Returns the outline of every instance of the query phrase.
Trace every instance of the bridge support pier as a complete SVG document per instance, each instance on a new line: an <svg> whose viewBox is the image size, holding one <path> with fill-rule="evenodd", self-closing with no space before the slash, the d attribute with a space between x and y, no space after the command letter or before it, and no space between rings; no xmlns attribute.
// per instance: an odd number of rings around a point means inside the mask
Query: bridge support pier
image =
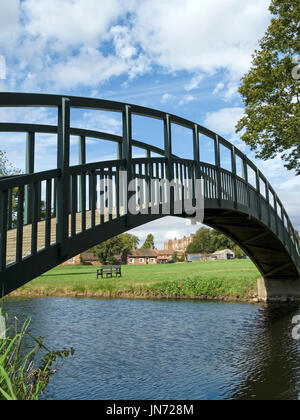
<svg viewBox="0 0 300 420"><path fill-rule="evenodd" d="M300 301L300 280L277 280L260 278L258 281L258 297L259 301L264 302L277 302L286 303L296 301Z"/></svg>

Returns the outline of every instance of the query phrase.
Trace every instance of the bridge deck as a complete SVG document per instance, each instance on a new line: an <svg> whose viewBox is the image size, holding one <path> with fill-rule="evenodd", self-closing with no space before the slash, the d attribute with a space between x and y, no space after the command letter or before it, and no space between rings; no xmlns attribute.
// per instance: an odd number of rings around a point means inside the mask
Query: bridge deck
<svg viewBox="0 0 300 420"><path fill-rule="evenodd" d="M7 232L7 265L11 264L16 262L16 251L17 233L17 229L12 229ZM25 258L31 255L32 225L28 225L23 227L23 252L22 257ZM45 248L46 225L46 221L40 221L37 226L38 231L37 240L37 252ZM56 218L51 218L51 231L50 235L51 239L51 245L56 243L56 238L57 222ZM82 213L76 213L76 234L81 233L83 224L82 223ZM92 211L86 211L86 230L92 228ZM96 212L96 221L100 223L100 212L98 209ZM104 222L109 222L109 216L107 212L104 216ZM71 227L71 214L69 217L69 232ZM114 219L116 216L116 211L113 215Z"/></svg>

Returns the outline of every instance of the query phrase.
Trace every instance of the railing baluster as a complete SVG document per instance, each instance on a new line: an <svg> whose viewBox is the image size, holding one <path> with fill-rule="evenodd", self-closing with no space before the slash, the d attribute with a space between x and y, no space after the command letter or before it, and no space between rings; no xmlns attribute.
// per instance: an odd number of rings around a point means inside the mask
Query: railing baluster
<svg viewBox="0 0 300 420"><path fill-rule="evenodd" d="M49 248L51 244L51 214L52 194L52 181L51 179L46 181L46 205L45 226L45 248Z"/></svg>
<svg viewBox="0 0 300 420"><path fill-rule="evenodd" d="M39 205L40 207L39 198L39 183L35 183L33 184L32 205L32 225L31 246L31 254L34 255L37 253L38 245L38 223Z"/></svg>
<svg viewBox="0 0 300 420"><path fill-rule="evenodd" d="M78 184L77 186L78 181L78 177L75 173L72 177L72 196L71 215L71 235L73 239L76 235L76 217L77 213L78 195Z"/></svg>
<svg viewBox="0 0 300 420"><path fill-rule="evenodd" d="M86 203L87 199L86 194L86 175L87 174L83 173L81 175L80 185L81 184L80 198L81 214L81 228L82 232L86 231Z"/></svg>
<svg viewBox="0 0 300 420"><path fill-rule="evenodd" d="M100 192L100 224L103 225L104 223L104 218L105 200L105 190L104 177L102 173L100 172L99 178Z"/></svg>
<svg viewBox="0 0 300 420"><path fill-rule="evenodd" d="M8 210L8 191L6 190L0 192L0 252L0 271L3 271L6 267L7 242Z"/></svg>
<svg viewBox="0 0 300 420"><path fill-rule="evenodd" d="M95 171L92 171L90 175L91 193L91 227L94 228L95 228L96 224L96 197L97 199L96 190L97 187L96 182L96 175Z"/></svg>
<svg viewBox="0 0 300 420"><path fill-rule="evenodd" d="M120 170L118 166L116 169L117 172L116 177L115 183L116 181L116 213L118 219L120 216Z"/></svg>
<svg viewBox="0 0 300 420"><path fill-rule="evenodd" d="M16 263L20 263L22 261L23 255L23 237L24 215L24 201L25 191L24 187L20 187L19 189L18 196L17 219L17 231L16 252Z"/></svg>
<svg viewBox="0 0 300 420"><path fill-rule="evenodd" d="M10 189L8 192L8 230L11 230L13 226L13 189Z"/></svg>
<svg viewBox="0 0 300 420"><path fill-rule="evenodd" d="M35 165L35 132L28 132L26 140L26 174L30 174L34 173ZM25 209L24 224L27 225L31 223L32 219L31 208L32 210L32 185L28 185L25 189Z"/></svg>

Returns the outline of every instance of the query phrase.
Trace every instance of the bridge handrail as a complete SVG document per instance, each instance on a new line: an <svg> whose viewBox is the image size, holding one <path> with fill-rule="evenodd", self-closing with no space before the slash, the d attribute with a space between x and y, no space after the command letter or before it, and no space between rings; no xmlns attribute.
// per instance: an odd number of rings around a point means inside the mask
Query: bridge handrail
<svg viewBox="0 0 300 420"><path fill-rule="evenodd" d="M184 163L188 160L178 158L172 154L171 138L165 133L165 150L161 149L133 139L131 133L131 116L136 115L158 119L164 121L165 126L171 131L171 123L193 130L194 134L194 160L202 165L206 163L200 161L199 150L199 134L209 137L215 141L216 161L215 169L223 170L220 163L220 148L221 144L231 151L232 161L232 174L236 179L236 156L240 157L243 162L245 179L239 178L263 197L260 188L260 182L264 181L266 188L266 199L270 206L273 207L270 201L270 192L273 196L275 208L278 216L282 221L286 220L286 230L292 234L294 244L297 244L296 234L290 219L281 201L275 191L261 172L249 158L223 137L208 129L196 123L175 115L142 106L100 99L68 96L41 94L11 93L0 93L0 107L54 107L63 112L67 109L67 113L72 108L89 109L122 113L123 117L123 136L84 129L70 127L69 117L61 114L61 118L66 118L68 134L84 139L88 137L115 142L119 144L119 148L127 153L129 150L129 155L125 157L125 161L130 155L129 149L133 146L146 150L149 156L153 153L160 154L168 158L170 167L171 161L179 159ZM62 140L63 135L59 131L59 126L30 124L0 123L0 131L15 132L58 134ZM248 180L248 166L256 173L256 189ZM61 165L66 165L68 159L66 155L66 161L61 160ZM1 189L8 184L4 184L5 180L1 180ZM281 211L281 216L278 215L278 204ZM64 101L68 104L64 109ZM127 146L125 140L129 140ZM126 139L130 133L130 138Z"/></svg>

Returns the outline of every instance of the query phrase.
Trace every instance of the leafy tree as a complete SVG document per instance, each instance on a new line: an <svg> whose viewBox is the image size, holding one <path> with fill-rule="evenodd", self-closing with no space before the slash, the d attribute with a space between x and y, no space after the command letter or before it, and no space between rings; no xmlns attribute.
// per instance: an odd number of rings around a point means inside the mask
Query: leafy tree
<svg viewBox="0 0 300 420"><path fill-rule="evenodd" d="M246 256L246 255L242 249L238 246L236 245L233 249L233 250L235 254L235 258L238 258Z"/></svg>
<svg viewBox="0 0 300 420"><path fill-rule="evenodd" d="M272 0L269 8L273 18L264 37L260 42L260 48L254 52L252 67L242 80L242 84L239 89L246 107L245 116L237 123L237 132L243 131L241 138L253 149L257 151L257 157L266 160L274 157L280 153L287 169L295 169L298 176L300 172L300 144L299 140L300 126L300 67L295 65L300 55L300 0Z"/></svg>
<svg viewBox="0 0 300 420"><path fill-rule="evenodd" d="M101 264L115 264L115 255L123 255L127 251L135 247L139 244L139 238L133 235L129 234L122 234L115 237L92 248L87 252L94 252L98 257Z"/></svg>
<svg viewBox="0 0 300 420"><path fill-rule="evenodd" d="M189 245L187 249L187 253L201 253L208 254L213 253L219 250L228 249L233 250L236 245L233 241L220 232L216 230L203 227L198 230L194 238L193 242Z"/></svg>
<svg viewBox="0 0 300 420"><path fill-rule="evenodd" d="M13 168L13 167L8 161L6 153L2 151L0 151L0 177L7 176L9 176L21 172L17 170Z"/></svg>
<svg viewBox="0 0 300 420"><path fill-rule="evenodd" d="M176 262L180 261L179 260L178 254L175 250L172 255L172 260Z"/></svg>
<svg viewBox="0 0 300 420"><path fill-rule="evenodd" d="M213 252L220 250L227 249L233 249L235 245L235 243L230 239L226 236L220 232L216 230L212 230L211 233L211 247L213 250Z"/></svg>
<svg viewBox="0 0 300 420"><path fill-rule="evenodd" d="M14 168L12 164L8 161L6 153L2 151L0 151L0 178L2 177L16 175L20 174L22 172L18 169ZM19 190L18 188L14 188L12 192L12 215L11 213L12 221L12 227L16 227L18 200Z"/></svg>
<svg viewBox="0 0 300 420"><path fill-rule="evenodd" d="M148 235L142 247L142 249L147 249L154 248L154 238L153 234L148 234Z"/></svg>
<svg viewBox="0 0 300 420"><path fill-rule="evenodd" d="M211 230L207 228L203 227L197 231L197 232L192 242L188 247L187 249L187 253L209 253L214 252L211 241Z"/></svg>

